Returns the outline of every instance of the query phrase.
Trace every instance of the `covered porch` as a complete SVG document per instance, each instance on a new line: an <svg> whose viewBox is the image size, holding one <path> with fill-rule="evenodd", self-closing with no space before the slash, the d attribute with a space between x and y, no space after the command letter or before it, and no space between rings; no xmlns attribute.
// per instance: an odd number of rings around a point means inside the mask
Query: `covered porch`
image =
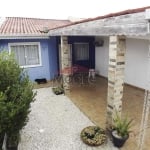
<svg viewBox="0 0 150 150"><path fill-rule="evenodd" d="M96 81L102 89L103 89L101 93L101 88L96 87L88 91L87 87L85 91L82 89L79 89L83 86L78 87L77 91L80 90L80 94L74 93L77 90L71 88L69 80L70 73L63 72L63 86L66 92L70 96L74 99L74 97L78 95L80 97L75 97L76 101L82 101L82 98L86 100L91 97L88 101L94 101L96 104L96 108L101 109L97 112L96 110L99 110L94 108L94 103L87 105L87 108L91 113L93 109L97 113L99 118L105 123L102 125L108 129L113 125L113 119L116 111L123 115L129 113L134 119L143 117L142 127L143 131L140 131L140 118L138 124L136 121L136 129L141 132L145 131L145 127L147 127L147 118L149 110L149 92L150 85L148 84L144 87L146 95L144 100L144 93L141 97L141 100L137 100L136 97L140 98L139 91L134 91L131 95L127 93L131 90L129 89L126 93L126 88L124 85L124 79L125 75L124 72L126 60L125 61L126 47L126 39L129 38L139 39L137 38L148 40L150 39L148 18L146 18L147 13L146 8L142 8L144 9L139 9L117 13L86 20L65 26L49 31L50 36L61 36L61 47L62 69L69 68L71 67L70 50L68 43L68 36L96 36L109 37L109 48L108 71L108 82L104 83L100 80L101 82ZM143 150L144 133L143 135L142 133L140 141L140 150ZM129 143L130 150L132 144L136 142L135 137L133 137L134 142L131 142L131 146ZM144 59L147 59L148 65L150 61L149 56ZM146 71L150 74L149 64ZM135 110L136 105L139 106L139 111ZM146 82L149 83L149 78L145 77ZM143 103L146 111L142 111ZM83 107L86 105L78 103L82 106ZM99 117L101 113L103 117ZM85 95L82 95L82 90L83 94L86 93ZM131 100L135 98L135 101ZM102 86L103 83L105 86ZM144 146L146 145L144 142ZM93 97L90 96L93 95ZM135 147L132 148L135 149Z"/></svg>
<svg viewBox="0 0 150 150"><path fill-rule="evenodd" d="M96 76L95 82L91 84L81 84L81 82L73 84L72 85L70 91L67 96L68 96L71 101L85 114L93 123L103 128L105 128L106 124L107 101L106 102L107 96L107 90L108 82L107 78L105 78L101 76ZM133 118L134 120L133 125L131 130L133 131L130 135L129 139L121 150L138 150L138 140L140 127L143 108L144 100L144 90L139 88L135 87L125 84L124 86L123 99L122 115L128 115L129 118ZM150 123L150 118L149 116L148 127L146 131L146 135L143 150L148 150L150 146L149 140L150 136L150 127L149 129ZM55 82L51 81L46 84L42 85L38 85L39 88L44 87L54 86L58 84L58 82Z"/></svg>
<svg viewBox="0 0 150 150"><path fill-rule="evenodd" d="M107 96L107 90L108 80L105 78L100 76L96 76L96 78L95 82L91 85L83 84L85 85L75 84L71 89L70 94L68 94L69 97L78 108L94 123L104 128L105 128L106 124L107 100L106 102ZM130 135L130 138L121 150L137 150L138 148L138 140L141 121L143 108L144 98L144 90L139 88L138 88L125 84L124 89L122 103L123 101L122 108L122 115L128 115L129 117L134 119L132 130L133 131ZM146 135L143 150L148 150L150 146L149 140L150 136L150 129L149 127L146 131ZM148 125L150 125L150 116L149 119Z"/></svg>

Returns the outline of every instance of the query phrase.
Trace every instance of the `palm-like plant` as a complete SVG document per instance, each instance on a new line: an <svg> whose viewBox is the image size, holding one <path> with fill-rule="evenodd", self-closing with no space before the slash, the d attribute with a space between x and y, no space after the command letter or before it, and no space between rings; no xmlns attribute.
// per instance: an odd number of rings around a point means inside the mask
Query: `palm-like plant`
<svg viewBox="0 0 150 150"><path fill-rule="evenodd" d="M132 126L133 119L128 119L128 117L127 116L123 118L121 118L121 117L117 112L116 115L114 118L114 130L116 130L118 135L122 137L124 137L128 136L131 131L130 130L130 129Z"/></svg>

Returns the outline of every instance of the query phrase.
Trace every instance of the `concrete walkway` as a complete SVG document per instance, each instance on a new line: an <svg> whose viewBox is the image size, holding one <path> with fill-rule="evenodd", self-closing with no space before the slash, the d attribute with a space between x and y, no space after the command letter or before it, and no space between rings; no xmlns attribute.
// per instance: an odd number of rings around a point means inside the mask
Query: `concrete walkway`
<svg viewBox="0 0 150 150"><path fill-rule="evenodd" d="M92 147L88 146L81 141L80 138L80 134L81 130L87 126L92 125L94 124L74 105L66 96L62 95L57 96L53 94L51 88L42 88L37 90L37 92L36 101L33 103L31 108L31 112L29 116L29 121L21 133L21 139L18 150L117 150L119 149L113 147L113 144L109 141L105 144L101 146L97 147Z"/></svg>

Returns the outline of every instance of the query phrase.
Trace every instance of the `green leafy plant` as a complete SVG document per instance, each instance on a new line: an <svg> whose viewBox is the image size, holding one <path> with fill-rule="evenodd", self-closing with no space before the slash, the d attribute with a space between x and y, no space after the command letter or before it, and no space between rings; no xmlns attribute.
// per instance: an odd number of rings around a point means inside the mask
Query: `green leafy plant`
<svg viewBox="0 0 150 150"><path fill-rule="evenodd" d="M20 130L25 126L28 120L28 115L30 111L30 103L34 101L34 98L36 93L33 92L33 86L29 79L28 75L27 74L24 70L24 69L19 66L14 57L14 55L10 55L8 52L4 51L0 53L0 134L3 136L6 132L8 139L11 142L16 140L14 140L15 136L18 140L18 135Z"/></svg>
<svg viewBox="0 0 150 150"><path fill-rule="evenodd" d="M128 117L126 116L123 118L121 118L121 117L117 112L116 115L114 118L114 124L113 129L116 130L118 135L122 137L124 137L128 136L131 131L130 130L132 126L133 119L128 119Z"/></svg>
<svg viewBox="0 0 150 150"><path fill-rule="evenodd" d="M60 86L52 88L53 92L57 95L65 93L64 92L64 90L62 86Z"/></svg>
<svg viewBox="0 0 150 150"><path fill-rule="evenodd" d="M0 150L1 150L4 138L4 134L5 134L1 125L0 126ZM3 111L1 107L1 103L5 100L5 96L1 91L0 93L0 112ZM1 117L1 113L0 116L1 120L2 118Z"/></svg>

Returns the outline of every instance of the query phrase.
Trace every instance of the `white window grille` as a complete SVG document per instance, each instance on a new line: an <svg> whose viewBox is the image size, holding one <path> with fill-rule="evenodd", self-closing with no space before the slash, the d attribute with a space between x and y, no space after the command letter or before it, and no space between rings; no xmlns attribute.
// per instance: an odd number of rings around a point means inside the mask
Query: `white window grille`
<svg viewBox="0 0 150 150"><path fill-rule="evenodd" d="M9 51L14 53L15 55L15 57L17 61L21 67L32 67L41 66L41 56L40 43L37 43L33 42L31 43L9 43Z"/></svg>
<svg viewBox="0 0 150 150"><path fill-rule="evenodd" d="M74 45L75 59L76 61L89 60L89 44L87 43L75 43Z"/></svg>

